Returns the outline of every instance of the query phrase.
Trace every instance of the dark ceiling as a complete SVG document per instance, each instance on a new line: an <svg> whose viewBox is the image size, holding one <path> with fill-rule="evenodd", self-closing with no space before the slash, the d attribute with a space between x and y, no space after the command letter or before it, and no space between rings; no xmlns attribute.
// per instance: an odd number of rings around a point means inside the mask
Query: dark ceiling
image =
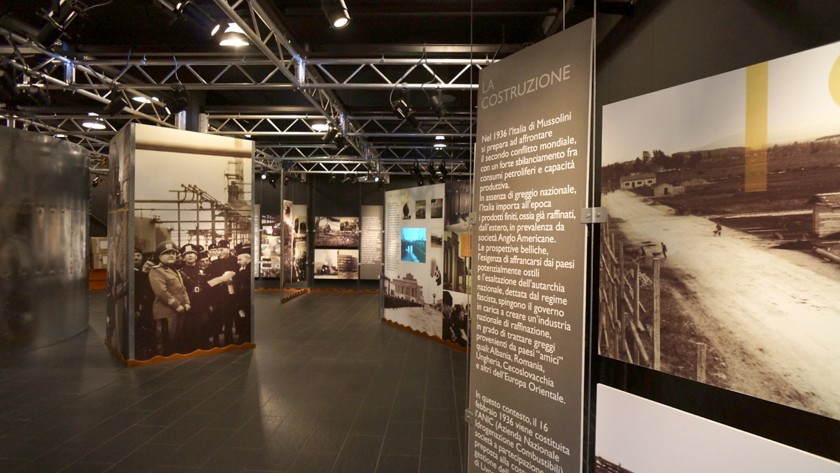
<svg viewBox="0 0 840 473"><path fill-rule="evenodd" d="M318 0L196 0L181 2L174 0L14 0L0 3L0 62L15 82L45 87L50 99L48 106L36 93L3 99L6 124L52 134L62 134L94 151L94 156L105 156L112 135L130 121L200 130L255 140L259 167L297 172L357 172L359 163L375 161L390 173L406 172L405 163L443 159L454 172L466 172L472 142L474 93L480 68L593 15L593 1L499 0L345 0L352 22L343 29L330 28ZM236 49L222 47L210 33L214 24L237 23L245 29L251 45ZM598 11L607 14L630 14L634 1L598 1ZM173 105L182 88L188 96L186 111L178 121L163 105ZM328 121L337 130L338 140L323 141L324 132L311 129L316 124ZM402 97L417 121L398 118L392 103ZM104 130L93 130L83 126L90 112L100 112ZM101 113L118 96L129 105L114 116ZM131 100L136 94L159 100L144 104ZM443 151L433 147L441 134L447 146ZM444 111L432 107L434 98L443 99ZM101 169L104 159L94 160L93 170Z"/></svg>

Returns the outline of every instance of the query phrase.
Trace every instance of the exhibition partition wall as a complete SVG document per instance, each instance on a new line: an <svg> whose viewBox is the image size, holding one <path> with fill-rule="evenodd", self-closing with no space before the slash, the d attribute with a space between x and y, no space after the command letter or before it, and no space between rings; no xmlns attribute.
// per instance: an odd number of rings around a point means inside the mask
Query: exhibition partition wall
<svg viewBox="0 0 840 473"><path fill-rule="evenodd" d="M443 201L445 193L445 184L438 184L385 192L385 232L383 298L384 320L434 338L466 344L469 301L464 298L456 298L453 291L444 290L444 228ZM454 310L457 306L460 310L456 317Z"/></svg>
<svg viewBox="0 0 840 473"><path fill-rule="evenodd" d="M0 351L42 347L70 337L88 329L88 271L87 258L89 190L88 152L76 145L51 137L0 126L0 254Z"/></svg>
<svg viewBox="0 0 840 473"><path fill-rule="evenodd" d="M111 144L111 197L109 205L109 246L112 255L108 270L108 346L130 364L134 361L223 347L252 347L252 277L253 203L251 195L253 143L249 141L134 124L120 131Z"/></svg>

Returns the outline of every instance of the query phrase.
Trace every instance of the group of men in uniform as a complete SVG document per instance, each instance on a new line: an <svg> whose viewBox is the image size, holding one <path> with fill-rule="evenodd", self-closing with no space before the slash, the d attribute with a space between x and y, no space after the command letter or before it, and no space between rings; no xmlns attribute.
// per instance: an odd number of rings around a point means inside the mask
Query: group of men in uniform
<svg viewBox="0 0 840 473"><path fill-rule="evenodd" d="M167 356L174 353L189 353L197 349L205 349L232 344L250 342L251 282L251 247L248 243L235 246L232 253L229 240L222 240L205 250L202 246L190 243L178 247L173 241L164 241L157 246L155 254L158 264L145 260L139 249L135 249L135 354L138 359L147 359L157 355Z"/></svg>

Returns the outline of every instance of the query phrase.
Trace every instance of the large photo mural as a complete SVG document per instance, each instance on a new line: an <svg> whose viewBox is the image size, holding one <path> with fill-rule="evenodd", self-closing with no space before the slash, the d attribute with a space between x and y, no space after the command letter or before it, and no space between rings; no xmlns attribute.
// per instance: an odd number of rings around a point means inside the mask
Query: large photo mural
<svg viewBox="0 0 840 473"><path fill-rule="evenodd" d="M840 42L606 106L603 111L602 202L610 217L601 234L599 354L840 420L840 342L840 305L837 301L840 290Z"/></svg>
<svg viewBox="0 0 840 473"><path fill-rule="evenodd" d="M135 192L133 206L134 254L135 358L139 360L251 342L251 333L253 208L251 188L253 174L251 158L238 157L247 154L237 149L205 155L202 140L205 135L183 132L179 142L184 149L173 149L163 145L138 145L135 154ZM149 135L148 141L155 141L158 130L140 130ZM194 150L190 146L190 140L194 141Z"/></svg>

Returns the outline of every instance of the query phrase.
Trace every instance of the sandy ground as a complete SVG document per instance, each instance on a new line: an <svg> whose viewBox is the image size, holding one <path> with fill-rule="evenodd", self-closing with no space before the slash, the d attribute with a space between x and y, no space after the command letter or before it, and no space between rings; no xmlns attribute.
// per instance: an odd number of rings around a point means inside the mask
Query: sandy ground
<svg viewBox="0 0 840 473"><path fill-rule="evenodd" d="M840 419L840 312L840 266L794 251L769 249L769 244L748 234L725 228L720 238L713 236L714 223L704 218L692 216L678 216L668 207L653 204L625 191L615 191L604 196L603 203L610 215L625 220L620 225L622 232L635 242L650 240L657 243L664 242L668 249L663 268L677 271L692 294L683 298L687 305L685 309L724 356L733 389L754 396Z"/></svg>

